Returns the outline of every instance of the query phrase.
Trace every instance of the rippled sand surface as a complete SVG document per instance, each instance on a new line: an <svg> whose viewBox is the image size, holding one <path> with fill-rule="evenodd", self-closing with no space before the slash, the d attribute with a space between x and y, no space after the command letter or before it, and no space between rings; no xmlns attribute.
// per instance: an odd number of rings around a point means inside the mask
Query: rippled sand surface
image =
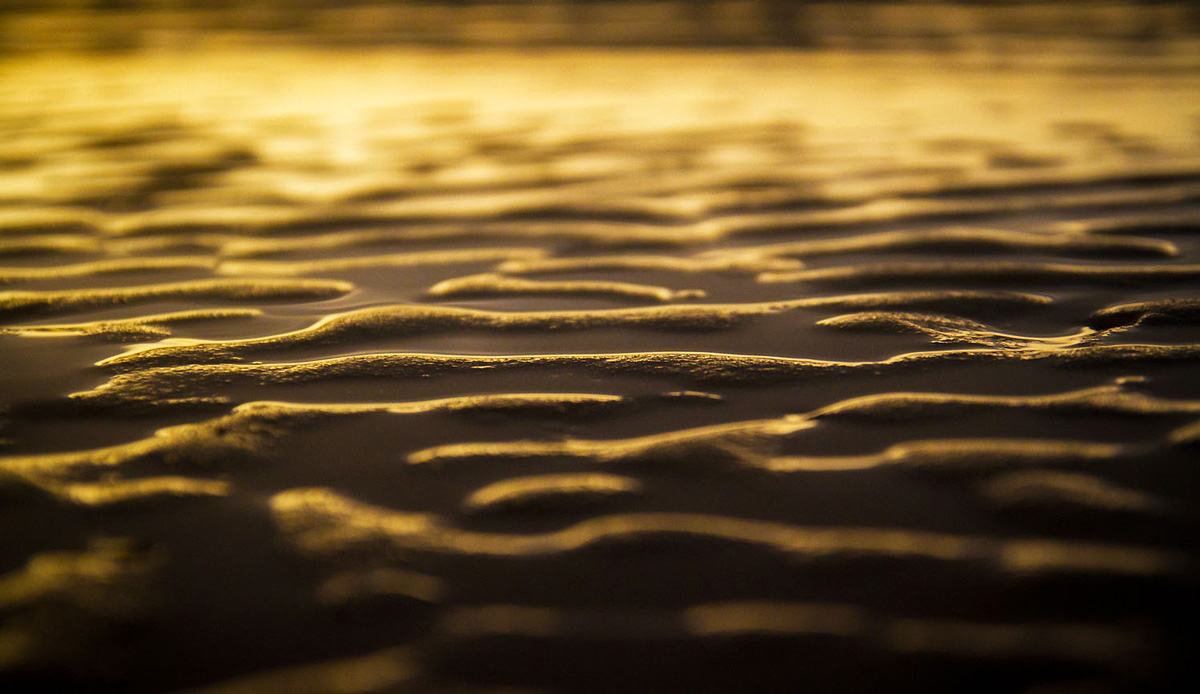
<svg viewBox="0 0 1200 694"><path fill-rule="evenodd" d="M8 58L0 85L0 619L0 683L11 691L271 693L464 692L1163 692L1188 679L1198 632L1187 610L1197 588L1200 475L1200 78L1172 55L970 55L564 50L357 51L202 48L186 53Z"/></svg>

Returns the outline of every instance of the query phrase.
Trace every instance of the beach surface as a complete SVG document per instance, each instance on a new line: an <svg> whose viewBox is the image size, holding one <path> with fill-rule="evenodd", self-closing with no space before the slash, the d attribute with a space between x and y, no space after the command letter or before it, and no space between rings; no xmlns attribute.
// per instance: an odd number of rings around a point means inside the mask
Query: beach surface
<svg viewBox="0 0 1200 694"><path fill-rule="evenodd" d="M186 51L8 56L0 65L0 679L15 691L268 693L465 692L1160 692L1187 680L1198 632L1187 610L1197 588L1200 410L1200 75L1196 48L1090 44L973 52L510 48L364 49L200 45Z"/></svg>

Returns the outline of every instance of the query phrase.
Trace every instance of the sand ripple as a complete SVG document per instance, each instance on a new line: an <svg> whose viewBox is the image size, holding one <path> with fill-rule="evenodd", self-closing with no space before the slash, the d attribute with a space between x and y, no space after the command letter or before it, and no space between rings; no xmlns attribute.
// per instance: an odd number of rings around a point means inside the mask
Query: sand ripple
<svg viewBox="0 0 1200 694"><path fill-rule="evenodd" d="M198 44L183 62L127 54L14 61L0 86L0 513L0 690L33 691L363 694L382 691L711 692L1160 692L1188 671L1196 629L1185 617L1198 574L1195 454L1199 435L1200 152L1196 149L1189 49L1172 29L1161 45L1130 39L1101 57L1090 34L1040 68L1007 33L986 60L959 52L936 29L937 61L820 54L561 51L243 51L220 57ZM459 9L377 7L353 20L388 23L392 14ZM726 30L729 2L690 9ZM1005 22L1037 16L1037 8L1003 7ZM830 18L837 6L809 2L804 16ZM1086 57L1086 81L1058 64ZM23 36L30 9L5 14ZM912 7L884 11L903 28ZM1181 17L1167 2L1152 17Z"/></svg>

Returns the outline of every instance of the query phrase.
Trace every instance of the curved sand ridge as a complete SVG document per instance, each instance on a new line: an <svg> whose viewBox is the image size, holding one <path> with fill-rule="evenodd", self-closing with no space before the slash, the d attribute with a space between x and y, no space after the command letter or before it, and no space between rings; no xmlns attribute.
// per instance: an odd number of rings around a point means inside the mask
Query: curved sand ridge
<svg viewBox="0 0 1200 694"><path fill-rule="evenodd" d="M1180 252L1172 242L1137 236L1092 236L1064 233L1041 233L977 227L951 227L874 233L817 240L795 241L764 246L747 247L711 252L714 260L718 257L800 258L866 252L909 251L996 251L1029 252L1043 251L1071 255L1090 255L1176 257Z"/></svg>
<svg viewBox="0 0 1200 694"><path fill-rule="evenodd" d="M98 232L103 226L107 216L97 211L80 207L38 206L6 205L0 209L0 236L31 235L48 236Z"/></svg>
<svg viewBox="0 0 1200 694"><path fill-rule="evenodd" d="M163 496L225 495L229 490L227 483L205 479L177 477L153 477L129 480L112 476L133 461L158 460L167 466L212 469L243 458L265 456L268 445L294 428L325 419L373 413L404 414L487 411L550 415L575 415L599 408L636 405L632 400L609 394L531 393L468 396L411 402L336 404L312 404L254 401L237 407L228 415L205 421L159 429L152 437L114 446L72 452L0 457L0 486L16 485L43 491L68 503L99 506ZM699 394L673 394L673 397L703 397Z"/></svg>
<svg viewBox="0 0 1200 694"><path fill-rule="evenodd" d="M445 583L436 577L403 569L383 566L363 569L349 569L337 572L319 585L316 591L316 599L320 604L328 606L344 606L385 596L389 598L402 598L413 602L435 604L443 601L447 591Z"/></svg>
<svg viewBox="0 0 1200 694"><path fill-rule="evenodd" d="M876 454L849 456L780 456L779 451L792 434L813 427L826 410L818 410L808 415L792 415L777 419L737 422L624 439L540 441L503 441L446 444L412 452L406 459L412 465L441 465L471 461L494 462L534 459L563 460L586 464L619 465L679 465L690 469L704 461L705 465L723 464L733 468L759 469L779 473L856 471L891 466L959 473L971 476L1011 467L1078 465L1143 455L1155 447L1052 439L1002 439L974 438L909 441L895 444Z"/></svg>
<svg viewBox="0 0 1200 694"><path fill-rule="evenodd" d="M419 220L394 219L392 223L419 222L419 226L395 230L377 229L320 234L312 238L314 249L332 250L372 244L465 239L559 239L610 247L655 245L673 247L693 246L750 234L814 231L831 228L860 228L905 221L954 221L967 217L980 217L1010 213L1008 202L906 201L884 199L850 207L827 210L745 214L663 225L626 221L601 222L584 219L514 222L476 220L468 227ZM868 250L883 251L945 247L978 250L1031 250L1101 255L1123 252L1154 256L1175 256L1175 246L1163 240L1140 238L1091 239L1080 233L1038 234L976 228L872 234L844 239L781 245L764 249L776 258L797 255L826 255ZM222 245L222 256L260 256L305 249L304 239L267 239L249 238ZM355 223L387 223L388 214L342 220ZM1081 207L1093 202L1086 198ZM336 217L328 222L336 227ZM1043 205L1031 204L1037 210Z"/></svg>
<svg viewBox="0 0 1200 694"><path fill-rule="evenodd" d="M1031 194L1019 191L1000 191L995 195L959 199L881 196L873 195L827 198L828 209L789 211L754 211L712 216L692 204L677 205L651 198L611 197L599 202L595 193L535 191L531 194L510 194L487 197L432 199L379 203L365 206L356 212L328 210L339 223L483 222L507 220L533 221L553 217L556 223L582 220L583 225L561 224L555 235L603 244L660 243L673 245L712 241L748 233L832 227L845 228L889 222L947 220L1022 212L1141 206L1192 201L1200 197L1200 184L1186 183L1120 191L1072 190L1043 194ZM520 234L530 233L524 224L502 227ZM631 223L595 225L595 220L606 218Z"/></svg>
<svg viewBox="0 0 1200 694"><path fill-rule="evenodd" d="M220 233L246 235L316 220L325 211L285 205L229 205L210 204L202 206L166 206L129 214L103 217L97 220L97 229L106 236L119 239L148 236L166 236Z"/></svg>
<svg viewBox="0 0 1200 694"><path fill-rule="evenodd" d="M61 266L17 268L12 267L0 268L0 284L21 281L41 281L108 274L147 271L161 271L193 268L198 269L211 269L217 266L216 261L208 258L194 257L159 257L155 258L124 258L104 260Z"/></svg>
<svg viewBox="0 0 1200 694"><path fill-rule="evenodd" d="M262 206L238 208L169 208L112 217L90 213L80 218L55 211L46 212L41 223L34 220L33 213L15 215L14 229L78 230L80 224L116 237L205 233L260 235L309 229L395 225L420 225L397 234L375 229L342 233L318 244L317 248L334 248L407 239L442 240L461 238L557 238L610 246L654 244L676 246L706 243L746 234L837 228L843 229L910 221L951 221L1025 212L1107 209L1187 202L1200 198L1200 184L1184 183L1118 191L1076 189L1033 194L1016 189L981 190L982 196L960 198L865 196L824 197L827 209L791 211L735 211L712 217L700 206L627 196L614 197L606 190L607 202L598 202L596 193L541 191L513 193L483 197L477 195L349 205ZM230 255L256 255L291 250L287 245L230 245ZM1153 254L1153 244L1132 243Z"/></svg>
<svg viewBox="0 0 1200 694"><path fill-rule="evenodd" d="M259 317L264 313L257 309L209 309L144 315L135 318L106 320L66 324L46 324L23 326L0 327L0 335L15 335L25 337L97 336L115 340L131 340L164 337L171 335L170 325L177 323Z"/></svg>
<svg viewBox="0 0 1200 694"><path fill-rule="evenodd" d="M190 497L218 497L230 495L231 486L227 481L179 476L156 476L129 480L107 479L96 482L74 482L47 484L39 483L34 486L67 504L94 508L147 502L158 499L172 499Z"/></svg>
<svg viewBox="0 0 1200 694"><path fill-rule="evenodd" d="M1126 214L1089 219L1064 221L1054 225L1053 229L1064 233L1100 235L1155 234L1192 234L1200 232L1200 217L1194 211L1176 212L1164 212L1150 211L1139 214Z"/></svg>
<svg viewBox="0 0 1200 694"><path fill-rule="evenodd" d="M411 685L420 686L426 683L421 679L422 671L417 654L410 646L395 646L361 655L254 673L177 694L267 694L271 693L306 694L376 694L381 691L404 691Z"/></svg>
<svg viewBox="0 0 1200 694"><path fill-rule="evenodd" d="M163 557L158 553L138 548L137 542L115 539L96 539L84 551L46 551L31 555L24 567L0 576L0 642L6 646L0 650L0 668L10 672L33 668L69 669L81 673L103 674L114 656L124 655L119 645L121 632L149 617L157 608L155 597Z"/></svg>
<svg viewBox="0 0 1200 694"><path fill-rule="evenodd" d="M402 228L389 228L355 229L314 234L296 238L286 237L279 238L248 236L222 235L219 249L221 256L245 258L285 254L298 251L330 251L367 246L443 241L475 237L488 238L488 234L482 231L473 231L461 225L433 224L429 225L408 225ZM169 239L175 235L163 237L148 236L147 241L160 238ZM530 238L539 238L531 233Z"/></svg>
<svg viewBox="0 0 1200 694"><path fill-rule="evenodd" d="M1145 447L1054 439L981 439L916 440L895 444L876 454L856 456L825 456L819 457L791 456L777 457L759 461L758 465L773 472L806 472L862 470L893 465L971 474L1014 466L1085 464L1091 462L1106 461L1144 452Z"/></svg>
<svg viewBox="0 0 1200 694"><path fill-rule="evenodd" d="M1093 312L1087 321L1090 326L1071 334L1049 337L1026 336L1000 332L985 324L965 318L932 314L894 311L869 311L842 315L820 320L816 325L844 330L888 333L905 332L929 335L935 343L966 343L998 348L1023 349L1043 349L1064 348L1091 344L1135 326L1150 324L1190 324L1200 321L1200 298L1172 298L1113 306Z"/></svg>
<svg viewBox="0 0 1200 694"><path fill-rule="evenodd" d="M517 441L451 444L412 453L407 460L419 464L479 458L570 458L593 463L628 463L701 460L776 472L805 472L855 470L894 465L976 473L1014 465L1075 464L1141 454L1145 448L1083 442L1023 440L975 440L915 441L895 445L876 455L810 458L778 455L783 440L827 417L924 417L968 407L1007 408L1081 414L1112 412L1145 416L1190 416L1200 413L1200 402L1160 400L1113 385L1043 396L977 396L928 393L897 393L855 398L780 419L731 423L620 440ZM264 455L266 444L290 430L321 419L372 413L409 414L432 412L510 411L515 414L550 413L570 415L594 408L637 405L634 400L607 394L502 394L400 403L314 404L274 402L249 402L216 419L162 429L150 438L110 447L69 453L0 457L2 478L46 491L72 503L100 505L165 494L223 494L228 490L221 482L182 478L151 478L129 481L109 477L98 482L87 479L152 456L172 465L208 466L240 457ZM559 482L588 494L606 490L618 493L635 490L612 480L570 480L534 478L529 485L501 486L466 504L468 508L483 508L547 496L569 496ZM675 393L667 396L705 400L711 397L701 393Z"/></svg>
<svg viewBox="0 0 1200 694"><path fill-rule="evenodd" d="M767 281L779 281L778 274L797 270L797 257L858 252L868 250L883 251L927 248L968 249L1048 250L1065 253L1173 256L1178 250L1169 242L1137 237L1092 237L1075 234L1044 234L991 229L954 228L882 233L818 241L794 242L684 258L642 255L580 258L538 259L547 253L541 249L482 249L422 252L315 261L218 261L206 258L127 258L45 268L0 268L0 282L46 280L111 273L185 268L216 269L220 274L290 276L374 267L412 267L444 264L501 261L500 271L515 274L604 269L691 272L757 272ZM239 240L237 236L202 234L185 239L153 237L112 249L123 253L166 249L184 245L215 248L224 255L249 255L367 243L388 239L387 233L378 232L343 232L330 239ZM436 232L393 231L396 239L413 240L413 236L432 237ZM664 300L661 292L648 298ZM83 244L90 249L95 241Z"/></svg>
<svg viewBox="0 0 1200 694"><path fill-rule="evenodd" d="M998 506L1017 509L1040 508L1055 510L1067 506L1107 513L1161 515L1168 512L1169 507L1164 501L1144 492L1122 487L1092 475L1058 470L1027 470L999 475L980 484L979 491L986 498Z"/></svg>
<svg viewBox="0 0 1200 694"><path fill-rule="evenodd" d="M517 441L448 444L411 453L406 460L413 465L440 464L476 459L492 460L546 458L568 458L593 463L623 463L645 461L677 461L704 460L707 464L718 463L745 464L768 457L779 448L786 436L813 426L813 422L801 416L794 415L781 418L731 423L625 439L588 440L572 439L551 442Z"/></svg>
<svg viewBox="0 0 1200 694"><path fill-rule="evenodd" d="M763 273L758 276L759 282L774 283L855 284L859 285L907 283L937 281L953 281L961 283L985 283L1060 284L1066 282L1085 282L1158 284L1192 281L1200 278L1200 264L1160 265L1080 265L1023 261L960 261L928 262L922 261L877 263L803 270L783 273Z"/></svg>
<svg viewBox="0 0 1200 694"><path fill-rule="evenodd" d="M218 262L220 254L227 245L241 241L243 237L232 234L223 234L196 232L194 233L139 236L131 237L103 238L101 242L103 251L113 255L125 255L158 254L168 252L200 252L208 254L217 253L214 264Z"/></svg>
<svg viewBox="0 0 1200 694"><path fill-rule="evenodd" d="M810 414L814 417L827 418L845 417L850 418L902 419L954 415L965 411L1019 409L1037 412L1092 415L1108 413L1132 416L1163 416L1200 414L1200 401L1160 399L1129 388L1129 384L1141 380L1122 378L1115 383L1058 394L1003 396L924 392L882 393L852 398L817 409Z"/></svg>
<svg viewBox="0 0 1200 694"><path fill-rule="evenodd" d="M433 286L426 292L428 296L441 297L502 296L525 295L593 295L630 300L667 302L676 300L701 298L705 296L705 291L695 289L675 290L665 287L610 281L533 281L520 278L512 278L492 273L488 273L445 280Z"/></svg>
<svg viewBox="0 0 1200 694"><path fill-rule="evenodd" d="M353 230L300 239L246 239L243 235L302 226L423 221L436 212L433 208L414 218L393 205L366 212L335 208L311 209L277 208L162 210L108 218L91 213L84 222L64 212L46 211L41 222L33 212L16 214L14 230L23 217L28 228L102 228L110 235L169 235L130 245L102 239L103 248L123 252L190 245L217 249L225 256L265 255L293 250L332 249L375 243L464 238L558 238L609 245L647 244L684 245L710 242L733 235L787 229L791 231L917 219L996 214L1013 211L1013 206L1052 209L1102 202L1112 205L1111 194L1072 193L1058 196L1020 196L998 200L865 199L830 210L741 214L667 226L570 220L555 223L486 221L489 215L473 217L486 222L469 229L454 224L426 225L398 230L380 229ZM1039 234L1004 230L967 228L890 232L840 239L785 244L760 250L759 256L819 255L870 250L897 250L921 248L1040 250L1069 253L1173 255L1176 251L1169 242L1136 237L1091 238L1074 230L1066 234ZM343 261L333 264L229 265L225 272L299 274L372 266L402 266L408 262L395 256L389 261L361 259L358 263ZM39 279L139 269L165 269L165 265L147 266L148 259L121 259L112 266L101 260L95 267L28 270L14 267L0 276L15 279ZM1126 204L1188 198L1188 186L1126 193ZM89 237L61 238L57 248L66 251L96 251L97 239ZM655 210L655 217L680 222L697 219L694 211L664 216L665 208ZM530 209L497 207L493 218L537 212L539 203ZM570 206L556 203L547 209L580 213ZM787 270L777 263L759 270L765 272ZM447 261L432 255L421 263ZM174 242L168 238L182 234L190 238ZM449 219L461 216L462 210L449 211Z"/></svg>
<svg viewBox="0 0 1200 694"><path fill-rule="evenodd" d="M985 569L1016 575L1037 575L1089 573L1137 576L1150 576L1191 571L1189 562L1183 557L1155 549L1039 539L1004 539L896 529L841 527L802 527L773 522L681 513L633 513L596 517L548 533L515 535L469 531L456 528L435 515L388 510L364 504L325 488L288 489L269 500L275 520L290 545L298 552L312 557L333 556L370 547L411 553L496 557L545 557L580 551L594 546L628 544L657 537L693 538L747 545L810 561L831 561L869 557L976 564Z"/></svg>
<svg viewBox="0 0 1200 694"><path fill-rule="evenodd" d="M518 259L539 258L547 255L547 250L540 248L478 248L377 255L307 261L223 261L217 267L217 272L224 275L261 275L275 277L290 277L378 267L392 267L396 268L495 262Z"/></svg>
<svg viewBox="0 0 1200 694"><path fill-rule="evenodd" d="M492 249L418 252L316 261L223 261L194 257L164 258L124 258L45 268L0 268L0 282L44 280L112 273L187 268L217 269L224 274L298 275L370 267L397 267L499 261L502 273L522 274L605 269L686 272L785 272L798 269L798 258L869 251L968 250L1048 251L1062 254L1173 257L1179 252L1171 242L1141 237L1098 236L1064 233L1051 234L968 227L874 233L833 239L793 242L684 257L641 255L537 259L546 252L535 249ZM88 237L63 236L5 240L0 246L0 254L40 252L94 252L104 250L122 253L159 251L186 246L213 249L223 256L269 255L298 250L333 249L386 242L412 242L422 240L441 240L440 236L470 236L459 227L418 229L354 231L294 239L246 239L230 234L196 234L103 241Z"/></svg>
<svg viewBox="0 0 1200 694"><path fill-rule="evenodd" d="M1200 184L1183 184L1142 190L1127 189L1118 193L1081 191L1060 193L1047 196L1023 194L961 199L911 198L877 198L856 205L829 210L749 214L706 220L688 228L688 237L710 241L747 234L802 231L808 229L847 229L891 223L916 222L949 222L1025 212L1131 207L1192 201L1200 197Z"/></svg>
<svg viewBox="0 0 1200 694"><path fill-rule="evenodd" d="M1200 402L1163 400L1124 391L1121 384L1046 396L987 397L929 393L897 393L846 400L803 414L772 420L738 422L625 439L541 441L507 441L451 444L415 451L407 457L410 464L427 465L478 460L487 464L546 458L560 464L680 467L693 473L699 465L723 464L738 470L754 469L777 473L828 473L862 471L891 466L949 473L970 478L999 474L981 482L978 489L984 498L1001 507L1050 506L1061 513L1071 508L1101 513L1160 515L1168 510L1167 503L1143 492L1124 488L1085 473L1037 468L1086 467L1093 463L1140 459L1162 445L1187 442L1178 431L1160 445L1103 443L1054 439L956 439L905 441L874 454L851 456L780 456L781 445L794 434L816 425L820 419L840 415L894 417L897 411L913 417L957 410L961 405L1071 414L1119 413L1146 416L1194 416L1200 412ZM592 480L602 473L565 474L505 480L476 491L463 505L469 511L484 504L482 499L519 503L529 497L536 502L545 493L564 503L576 495L584 502L603 496L636 492L640 488L624 478Z"/></svg>
<svg viewBox="0 0 1200 694"><path fill-rule="evenodd" d="M630 609L605 611L571 610L513 604L490 604L454 608L436 619L432 642L417 646L394 646L356 656L255 673L179 694L248 694L252 692L288 692L292 694L371 694L383 690L421 689L432 675L455 681L455 673L430 671L422 667L419 652L432 649L454 662L497 638L516 637L529 649L562 642L599 651L594 658L587 658L584 667L603 668L602 646L632 638L644 649L666 644L678 648L686 644L707 645L732 640L813 640L852 648L856 662L878 667L890 657L921 655L929 662L917 671L936 676L939 666L949 661L1016 663L1031 661L1067 664L1093 672L1122 672L1156 649L1145 631L1095 622L993 622L927 618L898 618L849 603L762 601L696 603L681 610ZM821 664L799 652L805 667L821 673Z"/></svg>
<svg viewBox="0 0 1200 694"><path fill-rule="evenodd" d="M1189 324L1200 322L1200 298L1171 298L1165 299L1116 305L1094 312L1088 322L1094 327L1103 328L1140 324L1175 323Z"/></svg>
<svg viewBox="0 0 1200 694"><path fill-rule="evenodd" d="M239 279L222 278L117 288L49 291L0 291L0 318L39 313L63 313L113 305L136 304L167 300L190 301L205 300L248 301L292 300L321 300L343 295L353 290L354 286L347 282L331 280L301 279Z"/></svg>
<svg viewBox="0 0 1200 694"><path fill-rule="evenodd" d="M593 255L577 257L561 257L516 261L507 261L496 267L499 272L510 274L544 274L566 272L581 272L605 270L628 271L660 271L684 273L742 273L755 274L761 272L799 269L803 265L796 259L769 257L757 254L709 256L704 254L679 257L675 256L636 254L617 255Z"/></svg>
<svg viewBox="0 0 1200 694"><path fill-rule="evenodd" d="M964 318L922 313L883 311L875 311L841 315L817 321L817 325L843 330L888 333L906 332L929 335L934 343L945 344L975 344L993 348L1016 349L1051 349L1072 347L1093 342L1106 334L1085 327L1075 334L1053 337L1037 337L1002 333L985 324Z"/></svg>
<svg viewBox="0 0 1200 694"><path fill-rule="evenodd" d="M961 439L903 442L874 455L831 457L779 456L783 440L829 417L926 417L970 407L1020 409L1071 414L1118 413L1143 416L1193 416L1200 412L1200 402L1159 399L1127 391L1119 384L1043 396L977 396L929 393L893 393L849 399L802 414L775 419L731 423L625 439L503 442L449 444L411 453L409 463L422 464L481 459L568 458L590 463L618 464L705 461L741 469L760 469L775 472L810 472L860 470L893 465L977 474L1009 466L1070 465L1142 455L1147 447L1070 441ZM321 419L372 413L411 414L430 412L510 411L516 414L546 413L567 415L602 407L629 407L638 401L616 396L592 394L502 394L400 403L316 404L254 401L235 408L231 414L202 422L163 429L150 438L116 446L70 453L0 457L0 469L10 481L16 480L76 502L93 497L97 504L130 499L139 488L149 494L189 491L184 482L159 480L139 486L112 478L94 484L80 479L154 455L170 465L185 463L206 468L221 461L264 454L266 444L290 430ZM520 484L491 491L466 507L488 507L490 495L502 499L564 495L561 481L570 489L573 481L533 479L531 492ZM190 487L199 494L225 490L201 479ZM712 397L702 393L673 393L667 397L706 400ZM585 495L594 486L576 479ZM632 491L617 483L609 491Z"/></svg>
<svg viewBox="0 0 1200 694"><path fill-rule="evenodd" d="M853 603L763 601L700 603L681 610L623 610L607 612L559 609L509 604L463 607L452 610L439 621L438 632L451 641L450 647L464 648L470 641L506 636L537 642L554 640L604 642L633 637L648 644L712 640L814 637L843 640L858 646L856 660L871 660L880 653L937 655L1001 661L1034 659L1083 664L1103 670L1125 668L1153 648L1140 630L1090 622L994 622L923 618L899 618L878 613Z"/></svg>
<svg viewBox="0 0 1200 694"><path fill-rule="evenodd" d="M577 330L601 328L630 328L668 330L724 330L752 318L797 310L831 310L883 308L951 308L966 312L976 307L990 310L1039 306L1052 302L1047 296L1014 292L980 291L923 291L849 295L742 304L700 304L596 310L512 312L409 304L361 309L328 316L304 329L267 337L224 341L198 341L192 344L151 345L100 361L103 366L206 363L229 360L260 353L308 345L341 344L364 338L400 337L456 329L497 330Z"/></svg>
<svg viewBox="0 0 1200 694"><path fill-rule="evenodd" d="M492 513L515 510L548 510L566 507L589 506L640 493L643 485L634 478L602 473L562 473L530 476L506 479L475 490L462 502L461 507L464 512L473 514Z"/></svg>
<svg viewBox="0 0 1200 694"><path fill-rule="evenodd" d="M909 353L876 362L838 362L825 360L693 352L650 352L644 353L487 356L405 353L368 354L291 363L251 364L193 364L147 368L116 375L96 389L71 394L76 403L100 407L161 406L210 401L208 396L196 395L229 385L253 383L263 386L308 383L358 377L402 379L427 378L450 373L566 370L593 375L636 375L701 384L729 384L782 383L825 376L885 373L950 364L1034 361L1055 365L1190 363L1200 360L1200 345L1154 345L1132 344L1077 347L1048 350L1012 350L980 349Z"/></svg>
<svg viewBox="0 0 1200 694"><path fill-rule="evenodd" d="M211 422L206 425L187 425L160 430L154 437L110 447L73 452L0 457L0 487L12 487L37 490L68 504L95 507L143 501L161 497L223 496L229 493L231 487L224 481L180 476L159 476L125 479L117 476L127 464L147 458L160 458L170 466L184 459L191 462L203 459L211 462L212 456L254 447L264 438L264 434L243 432L241 440L229 442L219 422Z"/></svg>
<svg viewBox="0 0 1200 694"><path fill-rule="evenodd" d="M13 236L0 236L0 257L81 254L99 252L103 247L99 240L90 236L74 234L49 234L45 235ZM0 228L0 234L5 233Z"/></svg>

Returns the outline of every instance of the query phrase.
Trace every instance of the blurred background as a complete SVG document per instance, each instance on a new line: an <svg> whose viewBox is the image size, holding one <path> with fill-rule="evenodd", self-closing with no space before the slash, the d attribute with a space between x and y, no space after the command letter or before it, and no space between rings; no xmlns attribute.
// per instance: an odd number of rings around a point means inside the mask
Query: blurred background
<svg viewBox="0 0 1200 694"><path fill-rule="evenodd" d="M1073 2L1005 0L834 0L394 0L388 3L377 0L3 0L0 4L0 46L7 51L48 50L125 50L149 47L185 47L198 41L314 41L326 44L443 44L541 46L584 44L641 46L708 45L949 51L1009 48L1031 40L1077 46L1120 41L1131 50L1167 50L1189 42L1200 29L1200 3L1173 0L1080 0Z"/></svg>

